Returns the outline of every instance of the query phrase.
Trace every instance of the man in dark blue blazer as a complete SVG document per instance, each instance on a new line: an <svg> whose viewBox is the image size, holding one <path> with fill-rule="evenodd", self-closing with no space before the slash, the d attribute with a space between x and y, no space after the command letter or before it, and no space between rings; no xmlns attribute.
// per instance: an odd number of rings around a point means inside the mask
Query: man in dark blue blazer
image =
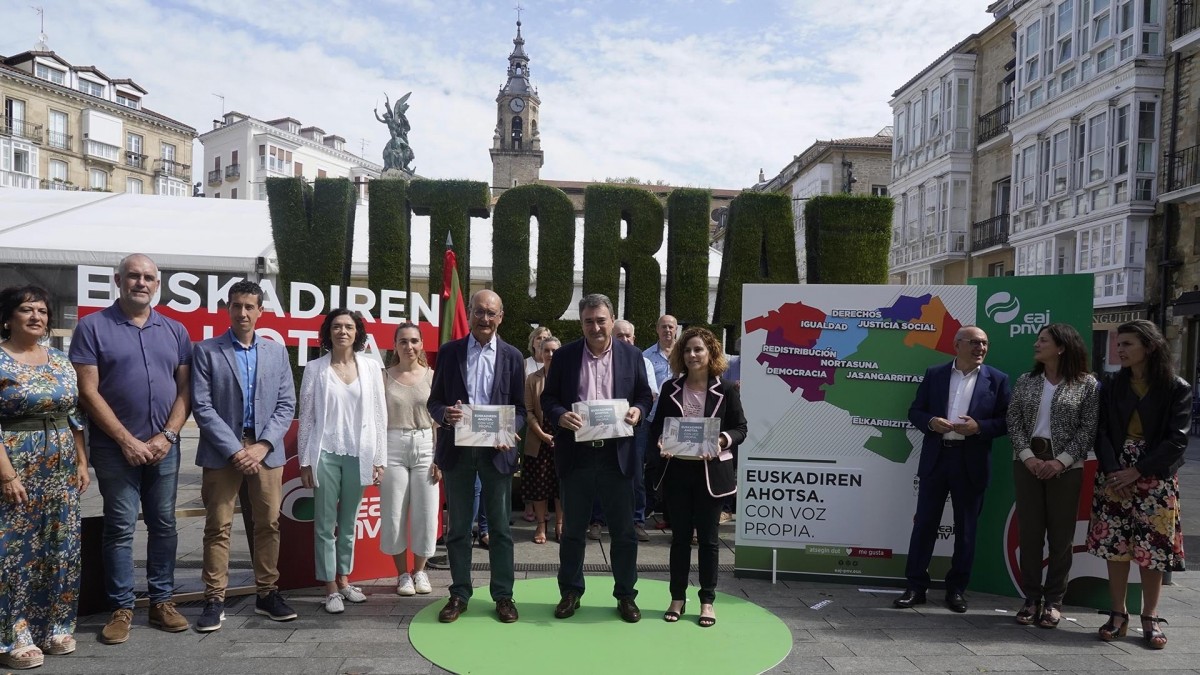
<svg viewBox="0 0 1200 675"><path fill-rule="evenodd" d="M1007 433L1006 415L1011 395L1007 375L983 363L988 350L987 334L977 327L965 326L956 333L954 344L957 356L953 362L928 368L909 411L909 421L924 434L918 469L919 485L917 506L906 563L907 591L893 603L896 607L906 608L925 603L930 580L928 571L947 495L951 498L954 514L954 546L951 567L945 579L946 602L949 609L960 613L968 611L964 596L973 563L977 522L990 476L992 440Z"/></svg>
<svg viewBox="0 0 1200 675"><path fill-rule="evenodd" d="M518 349L500 339L496 332L503 319L503 306L500 297L490 290L481 290L472 295L469 310L470 334L463 338L445 343L439 350L428 405L433 420L440 425L433 463L444 473L450 523L445 539L452 577L449 600L439 614L439 622L454 622L466 609L472 593L471 569L472 557L470 537L476 474L480 479L486 512L492 515L490 534L490 592L500 621L509 624L518 620L518 612L512 598L514 575L514 549L509 522L511 510L512 475L519 465L517 448L504 445L493 448L456 446L454 426L463 416L460 404L487 405L513 405L516 411L515 428L520 429L524 423L524 358Z"/></svg>
<svg viewBox="0 0 1200 675"><path fill-rule="evenodd" d="M566 619L574 614L584 590L583 567L586 537L594 500L598 498L608 519L611 542L614 593L621 618L630 623L640 620L640 612L635 601L637 542L633 519L633 477L637 460L632 437L576 443L575 432L583 426L583 418L572 410L573 403L590 400L625 399L630 405L625 421L634 426L646 416L653 398L641 352L635 346L612 339L614 318L611 300L602 294L589 294L580 301L579 308L584 337L560 348L554 355L541 398L545 419L555 426L554 442L555 464L561 487L565 529L560 547L560 566L558 577L561 599L555 610L555 618Z"/></svg>
<svg viewBox="0 0 1200 675"><path fill-rule="evenodd" d="M200 433L195 462L202 468L202 499L206 514L203 542L203 573L206 605L195 625L197 632L211 632L221 628L228 575L230 531L236 498L243 487L247 499L242 505L252 513L253 562L257 591L256 612L279 622L294 619L297 615L278 594L280 540L279 517L282 499L282 467L285 462L284 437L293 422L296 401L294 382L286 347L255 334L256 322L262 313L263 291L257 283L243 279L230 287L226 301L232 327L221 335L198 343L194 348L191 387L193 414Z"/></svg>

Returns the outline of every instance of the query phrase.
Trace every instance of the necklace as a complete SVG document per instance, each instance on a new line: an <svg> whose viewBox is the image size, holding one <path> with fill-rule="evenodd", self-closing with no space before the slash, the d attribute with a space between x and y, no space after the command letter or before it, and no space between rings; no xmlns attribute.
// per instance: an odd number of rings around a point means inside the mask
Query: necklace
<svg viewBox="0 0 1200 675"><path fill-rule="evenodd" d="M357 378L358 374L356 362L352 361L344 363L342 362L331 363L332 368L340 380L347 384L352 384Z"/></svg>

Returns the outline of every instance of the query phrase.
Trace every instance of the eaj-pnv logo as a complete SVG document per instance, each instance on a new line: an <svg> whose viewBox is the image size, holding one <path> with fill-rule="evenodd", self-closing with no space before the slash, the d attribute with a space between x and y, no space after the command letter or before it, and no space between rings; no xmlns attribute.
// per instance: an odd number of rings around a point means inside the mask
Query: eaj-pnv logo
<svg viewBox="0 0 1200 675"><path fill-rule="evenodd" d="M1019 335L1037 335L1043 327L1051 323L1050 313L1048 309L1024 314L1019 322L1015 321L1021 313L1020 300L1007 291L1000 291L990 296L986 301L984 307L984 312L987 317L998 324L1008 324L1009 337L1015 337Z"/></svg>

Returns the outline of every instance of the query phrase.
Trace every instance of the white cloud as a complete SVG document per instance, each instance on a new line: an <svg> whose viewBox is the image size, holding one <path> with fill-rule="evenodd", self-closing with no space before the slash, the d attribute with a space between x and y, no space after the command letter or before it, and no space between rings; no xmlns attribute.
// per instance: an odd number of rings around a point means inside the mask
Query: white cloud
<svg viewBox="0 0 1200 675"><path fill-rule="evenodd" d="M798 0L770 3L586 3L531 1L523 17L527 51L542 101L540 126L546 178L582 180L631 175L683 184L729 188L753 183L761 166L770 175L816 139L871 134L892 122L887 102L893 91L955 43L988 24L987 0ZM221 111L220 93L227 108L265 119L291 116L344 137L353 151L367 138L367 155L377 161L388 136L371 112L387 92L393 99L412 90L410 118L418 172L431 177L489 179L496 92L503 82L514 29L508 3L485 4L454 0L245 2L118 0L102 3L43 0L51 48L74 64L94 64L111 77L130 77L149 90L146 106L206 132ZM13 54L30 48L37 39L37 15L23 3L5 3L0 10L5 31L0 53Z"/></svg>

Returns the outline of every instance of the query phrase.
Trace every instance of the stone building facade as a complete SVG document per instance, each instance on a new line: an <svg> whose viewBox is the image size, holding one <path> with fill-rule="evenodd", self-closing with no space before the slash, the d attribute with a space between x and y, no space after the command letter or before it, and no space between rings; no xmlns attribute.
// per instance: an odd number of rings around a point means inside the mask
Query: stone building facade
<svg viewBox="0 0 1200 675"><path fill-rule="evenodd" d="M892 129L888 126L873 136L858 137L829 140L818 140L798 155L774 177L768 180L763 175L754 190L787 193L792 198L796 254L800 282L807 282L807 264L804 215L805 202L815 196L839 193L865 195L887 196L891 170Z"/></svg>
<svg viewBox="0 0 1200 675"><path fill-rule="evenodd" d="M67 190L89 190L181 196L192 196L191 172L193 128L143 106L148 92L131 79L111 78L95 67L73 65L43 44L38 49L0 58L0 99L4 106L0 113L0 187Z"/></svg>

